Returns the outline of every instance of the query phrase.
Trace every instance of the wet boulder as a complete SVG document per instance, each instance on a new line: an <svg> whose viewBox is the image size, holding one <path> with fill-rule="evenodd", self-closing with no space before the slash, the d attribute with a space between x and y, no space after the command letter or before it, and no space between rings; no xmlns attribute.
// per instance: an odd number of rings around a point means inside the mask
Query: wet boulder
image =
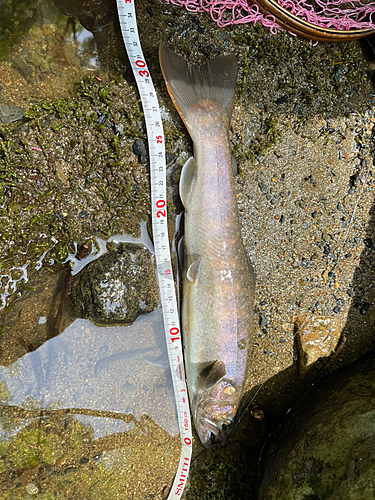
<svg viewBox="0 0 375 500"><path fill-rule="evenodd" d="M288 500L292 499L311 500L369 500L375 497L375 457L374 453L375 439L375 353L373 349L366 357L325 379L323 383L310 392L298 406L291 411L292 415L268 444L264 458L264 473L258 500Z"/></svg>
<svg viewBox="0 0 375 500"><path fill-rule="evenodd" d="M87 318L97 325L132 324L139 315L150 312L157 307L159 300L155 268L153 255L147 249L134 245L126 244L100 257L86 266L77 276L72 285L71 297L74 309L78 317Z"/></svg>

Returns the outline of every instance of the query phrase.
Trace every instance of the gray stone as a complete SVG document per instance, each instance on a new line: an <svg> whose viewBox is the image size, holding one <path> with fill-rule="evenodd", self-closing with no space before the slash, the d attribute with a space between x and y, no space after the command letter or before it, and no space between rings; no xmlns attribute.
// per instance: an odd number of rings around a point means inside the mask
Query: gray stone
<svg viewBox="0 0 375 500"><path fill-rule="evenodd" d="M6 125L12 122L14 122L23 118L24 114L23 108L22 107L18 107L5 105L1 105L0 108L0 119L2 123Z"/></svg>
<svg viewBox="0 0 375 500"><path fill-rule="evenodd" d="M75 312L79 317L88 318L97 325L132 324L139 315L150 312L157 307L159 300L154 262L152 254L145 248L134 245L126 244L117 249L102 256L85 267L77 276L72 286L72 301Z"/></svg>
<svg viewBox="0 0 375 500"><path fill-rule="evenodd" d="M374 350L367 357L325 379L324 383L309 393L303 402L295 409L287 422L269 444L265 456L265 470L259 494L258 500L300 500L305 499L340 500L344 499L359 500L373 500L375 496L375 371Z"/></svg>
<svg viewBox="0 0 375 500"><path fill-rule="evenodd" d="M18 55L14 55L12 58L13 65L26 80L29 80L31 76L33 73L33 69L30 65L26 63L22 56Z"/></svg>

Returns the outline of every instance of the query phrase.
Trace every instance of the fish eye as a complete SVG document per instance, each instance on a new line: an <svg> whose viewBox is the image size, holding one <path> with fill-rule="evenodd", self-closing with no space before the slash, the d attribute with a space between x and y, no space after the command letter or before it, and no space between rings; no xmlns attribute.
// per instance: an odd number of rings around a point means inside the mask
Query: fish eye
<svg viewBox="0 0 375 500"><path fill-rule="evenodd" d="M232 420L231 419L227 419L223 421L221 427L222 425L222 430L225 431L229 429L229 428L232 424Z"/></svg>

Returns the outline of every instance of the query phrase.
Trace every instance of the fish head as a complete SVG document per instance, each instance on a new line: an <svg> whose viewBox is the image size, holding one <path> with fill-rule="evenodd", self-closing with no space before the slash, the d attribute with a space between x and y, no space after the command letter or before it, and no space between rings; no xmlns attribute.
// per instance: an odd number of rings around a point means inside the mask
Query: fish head
<svg viewBox="0 0 375 500"><path fill-rule="evenodd" d="M241 396L241 389L236 387L236 385L227 379L222 379L211 389L200 394L194 413L196 430L203 445L207 448L214 443L220 443L223 447L227 442L234 425L234 420L238 407Z"/></svg>

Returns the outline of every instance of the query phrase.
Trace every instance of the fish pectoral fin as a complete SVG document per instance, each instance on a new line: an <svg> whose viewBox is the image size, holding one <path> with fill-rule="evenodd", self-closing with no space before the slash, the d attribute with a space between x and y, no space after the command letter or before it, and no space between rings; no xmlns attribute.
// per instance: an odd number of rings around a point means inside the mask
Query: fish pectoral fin
<svg viewBox="0 0 375 500"><path fill-rule="evenodd" d="M193 156L192 155L185 163L182 169L181 174L179 185L180 196L185 209L187 204L190 192L192 188L193 181L195 177L196 172L197 164Z"/></svg>
<svg viewBox="0 0 375 500"><path fill-rule="evenodd" d="M215 386L218 381L223 378L226 374L226 370L225 365L223 361L218 360L213 363L202 370L199 376L199 384L201 389L205 391Z"/></svg>
<svg viewBox="0 0 375 500"><path fill-rule="evenodd" d="M232 154L231 158L232 168L234 176L237 176L238 174L238 168L236 159L234 154Z"/></svg>
<svg viewBox="0 0 375 500"><path fill-rule="evenodd" d="M198 274L200 265L201 263L201 257L200 257L190 265L187 271L186 275L187 279L191 282L195 282Z"/></svg>

